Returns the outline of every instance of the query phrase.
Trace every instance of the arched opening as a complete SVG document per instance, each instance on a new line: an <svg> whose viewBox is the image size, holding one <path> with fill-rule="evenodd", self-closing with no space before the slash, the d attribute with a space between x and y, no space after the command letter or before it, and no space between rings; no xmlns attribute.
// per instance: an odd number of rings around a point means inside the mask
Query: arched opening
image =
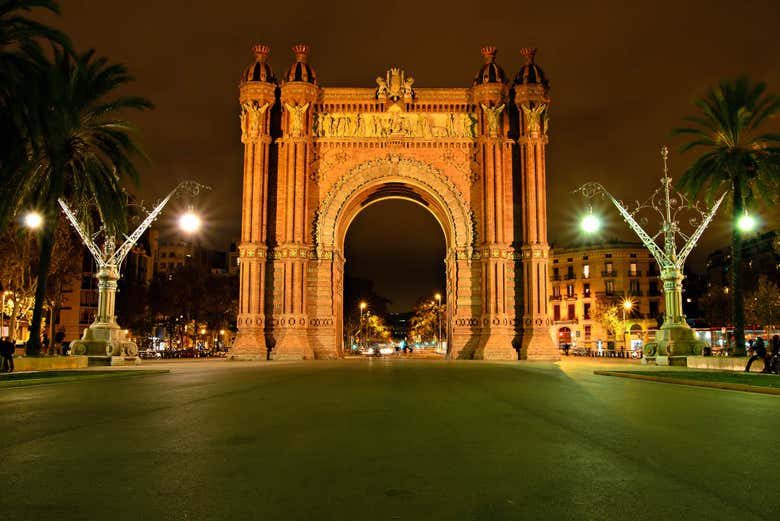
<svg viewBox="0 0 780 521"><path fill-rule="evenodd" d="M382 354L436 352L446 349L447 316L445 312L447 289L445 264L446 240L443 228L426 200L409 187L399 183L386 183L367 193L360 203L360 207L347 225L344 242L344 292L343 303L344 353L375 355L379 349ZM426 321L412 332L411 327L414 315Z"/></svg>

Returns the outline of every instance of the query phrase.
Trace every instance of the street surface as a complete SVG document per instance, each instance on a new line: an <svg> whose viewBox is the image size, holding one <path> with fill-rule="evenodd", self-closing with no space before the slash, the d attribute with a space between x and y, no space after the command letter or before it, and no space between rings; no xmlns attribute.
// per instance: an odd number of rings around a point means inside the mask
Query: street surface
<svg viewBox="0 0 780 521"><path fill-rule="evenodd" d="M732 520L777 519L778 457L760 446L777 442L780 431L780 396L672 385L593 375L594 368L620 369L618 364L568 360L558 364L375 360L297 363L250 363L214 361L146 362L141 369L171 368L170 374L74 382L0 390L0 517L4 520L307 520L312 521L580 519L672 520L685 519Z"/></svg>

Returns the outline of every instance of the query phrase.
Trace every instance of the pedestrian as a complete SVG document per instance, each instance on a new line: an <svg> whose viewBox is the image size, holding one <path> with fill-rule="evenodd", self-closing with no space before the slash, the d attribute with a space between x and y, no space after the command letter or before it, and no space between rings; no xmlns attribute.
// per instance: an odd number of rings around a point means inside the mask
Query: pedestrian
<svg viewBox="0 0 780 521"><path fill-rule="evenodd" d="M762 372L768 372L769 362L768 364L767 353L762 337L757 337L752 345L752 349L754 353L749 359L745 368L745 372L749 372L752 364L755 360L762 359L764 362L764 368Z"/></svg>
<svg viewBox="0 0 780 521"><path fill-rule="evenodd" d="M55 354L60 354L60 353L64 355L64 348L63 344L65 336L65 331L61 329L55 333L53 349Z"/></svg>
<svg viewBox="0 0 780 521"><path fill-rule="evenodd" d="M50 343L49 338L47 333L44 333L42 339L41 346L42 344L42 352L47 355L50 354L49 351L49 347Z"/></svg>
<svg viewBox="0 0 780 521"><path fill-rule="evenodd" d="M772 356L780 356L780 335L774 335L771 340L771 352Z"/></svg>
<svg viewBox="0 0 780 521"><path fill-rule="evenodd" d="M9 373L14 371L14 366L13 357L15 349L14 343L7 337L3 337L0 341L0 356L2 356L2 372L9 372Z"/></svg>

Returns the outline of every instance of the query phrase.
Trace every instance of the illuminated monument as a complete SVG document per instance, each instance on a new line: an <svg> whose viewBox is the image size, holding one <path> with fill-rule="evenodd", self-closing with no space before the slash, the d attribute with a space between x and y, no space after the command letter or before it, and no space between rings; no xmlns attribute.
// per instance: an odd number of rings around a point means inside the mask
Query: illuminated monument
<svg viewBox="0 0 780 521"><path fill-rule="evenodd" d="M549 97L547 79L534 61L535 49L520 50L525 62L512 83L495 61L496 49L483 47L484 63L470 88L422 88L403 70L391 68L370 88L336 88L319 86L306 45L294 46L295 64L278 80L267 63L270 47L255 46L255 62L244 71L240 84L241 128L244 147L242 234L240 248L240 294L237 337L233 349L234 357L286 359L335 358L341 356L343 333L342 316L345 232L354 218L367 204L390 198L402 198L425 206L441 224L446 240L446 292L451 357L489 359L556 359L558 355L550 336L547 309L548 256L545 179Z"/></svg>

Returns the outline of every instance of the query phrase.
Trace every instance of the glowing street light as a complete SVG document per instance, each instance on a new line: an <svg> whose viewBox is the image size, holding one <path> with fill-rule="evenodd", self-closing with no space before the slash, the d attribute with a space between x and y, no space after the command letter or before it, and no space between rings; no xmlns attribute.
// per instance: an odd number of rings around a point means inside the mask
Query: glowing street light
<svg viewBox="0 0 780 521"><path fill-rule="evenodd" d="M40 228L43 223L43 218L41 214L34 211L30 211L25 215L24 219L24 223L26 227L34 230Z"/></svg>
<svg viewBox="0 0 780 521"><path fill-rule="evenodd" d="M437 339L438 341L438 351L441 352L442 348L442 343L441 312L441 302L442 296L440 293L436 293L435 298L437 305L437 311L438 333Z"/></svg>
<svg viewBox="0 0 780 521"><path fill-rule="evenodd" d="M582 220L580 225L582 230L586 233L590 234L595 233L600 229L601 225L600 219L595 215L588 213Z"/></svg>
<svg viewBox="0 0 780 521"><path fill-rule="evenodd" d="M755 218L746 212L738 219L737 224L738 229L742 232L749 232L753 230L757 227L757 223Z"/></svg>
<svg viewBox="0 0 780 521"><path fill-rule="evenodd" d="M190 209L188 212L182 215L179 219L179 227L187 233L193 233L199 230L201 226L201 218Z"/></svg>
<svg viewBox="0 0 780 521"><path fill-rule="evenodd" d="M367 328L364 329L364 312L367 307L367 302L363 301L359 303L360 314L360 318L359 335L360 339L359 343L361 347L365 348L367 332Z"/></svg>

